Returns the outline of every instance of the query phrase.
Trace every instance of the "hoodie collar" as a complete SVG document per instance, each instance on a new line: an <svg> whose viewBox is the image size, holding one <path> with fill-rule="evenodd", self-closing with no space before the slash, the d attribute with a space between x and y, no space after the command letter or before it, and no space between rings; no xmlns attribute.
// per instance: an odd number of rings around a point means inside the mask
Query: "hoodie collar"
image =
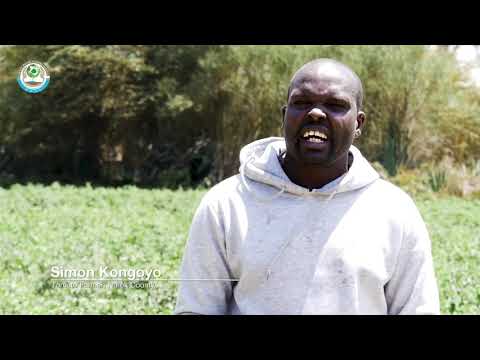
<svg viewBox="0 0 480 360"><path fill-rule="evenodd" d="M319 189L310 190L292 182L285 173L278 159L278 155L286 149L285 139L281 137L270 137L268 138L255 141L243 147L240 153L240 171L242 178L246 177L251 180L269 185L278 188L283 192L287 192L296 195L316 194L321 195L332 195L336 193L351 191L361 188L368 185L378 179L379 175L362 155L356 147L352 145L349 150L353 156L353 161L352 165L347 173Z"/></svg>

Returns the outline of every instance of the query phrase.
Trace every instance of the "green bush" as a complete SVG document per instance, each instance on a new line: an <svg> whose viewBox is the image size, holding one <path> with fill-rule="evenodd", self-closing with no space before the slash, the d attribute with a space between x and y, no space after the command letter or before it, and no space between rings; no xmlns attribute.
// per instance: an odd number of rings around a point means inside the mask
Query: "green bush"
<svg viewBox="0 0 480 360"><path fill-rule="evenodd" d="M432 192L432 188L428 184L428 174L423 168L413 169L409 169L405 167L400 167L397 173L394 177L390 177L390 181L403 189L412 196L423 196L427 195Z"/></svg>
<svg viewBox="0 0 480 360"><path fill-rule="evenodd" d="M420 177L427 184L432 192L463 197L469 197L471 196L480 190L480 177L473 166L469 167L464 164L456 164L453 159L449 157L446 157L439 162L434 164L423 164L418 171L420 180ZM413 177L411 181L415 181Z"/></svg>
<svg viewBox="0 0 480 360"><path fill-rule="evenodd" d="M431 188L433 192L439 192L445 187L447 178L446 173L444 169L433 169L429 171L428 176L428 181Z"/></svg>

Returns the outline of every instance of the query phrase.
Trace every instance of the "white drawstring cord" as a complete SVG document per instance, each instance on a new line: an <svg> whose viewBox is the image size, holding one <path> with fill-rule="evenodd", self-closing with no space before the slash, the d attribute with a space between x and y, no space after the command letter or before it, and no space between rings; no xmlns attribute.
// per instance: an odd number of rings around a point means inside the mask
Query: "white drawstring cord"
<svg viewBox="0 0 480 360"><path fill-rule="evenodd" d="M271 270L274 265L280 256L287 247L291 242L293 238L292 234L289 234L286 241L277 254L270 262L267 268L266 275L266 279L268 280L270 276L272 271ZM339 187L337 187L328 197L325 202L326 203L322 206L322 210L327 207L331 199L335 196L339 189ZM312 213L313 214L315 213L313 211L309 211L307 219L307 223L310 223ZM297 229L292 229L292 232L296 230Z"/></svg>
<svg viewBox="0 0 480 360"><path fill-rule="evenodd" d="M255 154L250 154L240 168L240 174L242 182L247 192L251 193L255 200L261 203L269 202L273 200L278 197L286 191L286 187L282 186L280 191L270 197L266 198L262 198L258 197L252 189L248 185L247 181L245 177L245 169L248 163L254 158ZM285 242L280 249L276 255L270 262L267 268L266 275L267 281L271 274L271 270L274 265L278 259L293 239L293 234L290 234ZM331 199L336 195L340 188L344 180L343 178L342 180L335 190L328 196L323 207L321 208L326 208ZM307 216L309 220L307 223L311 222L310 221L310 217L315 213L311 210ZM292 232L296 230L297 229L292 229ZM314 196L313 194L306 196Z"/></svg>

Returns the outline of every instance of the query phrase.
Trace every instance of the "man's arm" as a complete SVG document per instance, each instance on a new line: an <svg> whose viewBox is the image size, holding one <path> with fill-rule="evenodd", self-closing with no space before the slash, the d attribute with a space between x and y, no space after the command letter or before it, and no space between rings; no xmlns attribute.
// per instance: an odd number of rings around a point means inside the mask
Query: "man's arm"
<svg viewBox="0 0 480 360"><path fill-rule="evenodd" d="M431 243L427 228L418 210L412 200L408 215L409 219L405 225L401 249L397 259L397 263L393 275L385 289L389 314L405 315L410 314L440 314L439 297L437 283L434 271L433 261L431 251Z"/></svg>
<svg viewBox="0 0 480 360"><path fill-rule="evenodd" d="M232 282L227 280L232 278L227 261L224 226L219 211L209 201L210 197L208 193L202 200L194 216L184 254L180 271L180 280L176 306L174 314L192 314L217 315L226 314L228 310L228 303L232 293Z"/></svg>

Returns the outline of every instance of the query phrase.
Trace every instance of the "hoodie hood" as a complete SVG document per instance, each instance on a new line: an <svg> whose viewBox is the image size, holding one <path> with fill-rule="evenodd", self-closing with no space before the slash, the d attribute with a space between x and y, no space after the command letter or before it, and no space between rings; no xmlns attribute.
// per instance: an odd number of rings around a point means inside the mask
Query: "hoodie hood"
<svg viewBox="0 0 480 360"><path fill-rule="evenodd" d="M278 159L278 155L286 149L285 139L281 137L271 137L255 141L243 147L240 152L240 174L246 188L251 191L247 183L245 178L272 186L280 190L277 196L284 192L300 196L308 194L328 195L333 196L338 193L352 191L366 186L377 180L380 176L377 172L362 155L356 147L352 145L349 150L353 157L353 162L348 172L340 178L335 180L319 189L310 190L292 182L285 173Z"/></svg>

